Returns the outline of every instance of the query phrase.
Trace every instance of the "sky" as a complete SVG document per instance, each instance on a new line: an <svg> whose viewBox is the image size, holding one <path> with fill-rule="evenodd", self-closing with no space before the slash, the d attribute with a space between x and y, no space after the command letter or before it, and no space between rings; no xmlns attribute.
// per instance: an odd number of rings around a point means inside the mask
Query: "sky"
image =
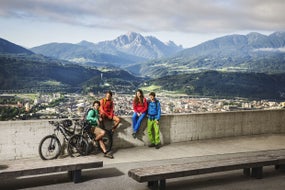
<svg viewBox="0 0 285 190"><path fill-rule="evenodd" d="M83 40L95 43L107 40L112 40L121 35L131 32L136 32L146 36L153 36L164 42L171 41L186 48L192 47L208 40L211 40L225 35L238 34L247 34L251 32L258 32L265 35L268 35L276 31L285 31L285 0L173 0L0 0L0 37L24 47L29 48L53 42L78 43Z"/></svg>

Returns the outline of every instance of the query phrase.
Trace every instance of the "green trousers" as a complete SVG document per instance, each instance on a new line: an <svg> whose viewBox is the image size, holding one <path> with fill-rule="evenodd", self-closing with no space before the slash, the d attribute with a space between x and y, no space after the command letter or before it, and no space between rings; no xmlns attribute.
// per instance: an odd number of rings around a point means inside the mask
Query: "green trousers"
<svg viewBox="0 0 285 190"><path fill-rule="evenodd" d="M159 144L160 144L160 137L159 128L159 124L156 123L156 120L152 120L148 119L147 126L148 136L151 143L156 145Z"/></svg>

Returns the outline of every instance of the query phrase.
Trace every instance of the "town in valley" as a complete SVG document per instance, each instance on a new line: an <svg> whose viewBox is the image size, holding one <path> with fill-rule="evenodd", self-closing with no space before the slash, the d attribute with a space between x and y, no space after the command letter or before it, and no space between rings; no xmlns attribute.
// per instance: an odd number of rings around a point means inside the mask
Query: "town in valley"
<svg viewBox="0 0 285 190"><path fill-rule="evenodd" d="M106 95L103 93L96 94L92 93L86 95L71 93L72 94L60 93L39 93L35 94L1 94L0 96L1 102L0 107L8 106L24 110L15 115L11 120L30 119L45 119L68 118L79 118L83 116L85 111L90 107L95 100L99 100ZM162 110L162 114L185 114L217 112L239 111L244 110L257 110L280 109L285 108L285 102L270 100L251 100L243 98L226 99L222 99L206 97L192 97L181 94L174 94L163 92L158 92L156 97L160 102ZM131 116L133 113L133 108L132 104L134 96L134 92L133 94L116 93L115 91L113 97L116 114L120 116ZM21 97L21 100L13 103L5 103L4 99L14 98L17 97ZM145 96L148 100L148 92L145 92ZM7 119L3 119L3 115L1 120L9 120Z"/></svg>

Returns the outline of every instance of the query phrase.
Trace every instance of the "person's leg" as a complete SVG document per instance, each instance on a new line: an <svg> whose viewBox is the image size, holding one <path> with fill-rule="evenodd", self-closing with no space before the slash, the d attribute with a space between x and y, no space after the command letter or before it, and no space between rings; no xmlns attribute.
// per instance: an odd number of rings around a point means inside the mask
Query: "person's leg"
<svg viewBox="0 0 285 190"><path fill-rule="evenodd" d="M155 138L154 136L155 145L160 145L160 132L159 127L160 129L159 123L158 125L156 121L154 121L154 130Z"/></svg>
<svg viewBox="0 0 285 190"><path fill-rule="evenodd" d="M100 126L101 128L105 129L105 120L108 119L103 113L101 116L100 114L101 119Z"/></svg>
<svg viewBox="0 0 285 190"><path fill-rule="evenodd" d="M94 132L96 136L95 140L98 140L99 144L99 145L101 148L104 154L104 157L107 157L113 159L113 156L111 152L107 152L106 147L102 139L102 138L105 134L105 130L102 129L98 127L95 127Z"/></svg>
<svg viewBox="0 0 285 190"><path fill-rule="evenodd" d="M114 115L113 117L114 125L112 129L112 132L114 132L114 129L115 131L118 126L120 122L120 118L119 117Z"/></svg>
<svg viewBox="0 0 285 190"><path fill-rule="evenodd" d="M99 142L99 144L104 154L107 153L105 144L104 143L102 139L100 139Z"/></svg>
<svg viewBox="0 0 285 190"><path fill-rule="evenodd" d="M95 128L97 127L93 126L92 126L90 130L91 130L91 131L95 136L96 138Z"/></svg>
<svg viewBox="0 0 285 190"><path fill-rule="evenodd" d="M132 117L132 122L133 132L136 133L137 131L136 132L137 118L137 113L135 112Z"/></svg>
<svg viewBox="0 0 285 190"><path fill-rule="evenodd" d="M102 139L100 141L99 139L99 144L104 154L104 157L107 157L113 159L114 158L111 152L109 152L111 151L107 152L106 147Z"/></svg>
<svg viewBox="0 0 285 190"><path fill-rule="evenodd" d="M153 126L154 120L147 119L149 120L146 122L148 122L147 125L148 136L151 144L150 146L154 145L155 143L153 136L152 130Z"/></svg>
<svg viewBox="0 0 285 190"><path fill-rule="evenodd" d="M96 137L95 138L96 141L101 140L99 139L103 139L101 138L105 135L105 131L102 129L98 127L95 127L94 132Z"/></svg>
<svg viewBox="0 0 285 190"><path fill-rule="evenodd" d="M140 115L136 123L135 127L135 131L136 133L139 129L141 125L141 123L144 118L146 114L147 113L144 113Z"/></svg>

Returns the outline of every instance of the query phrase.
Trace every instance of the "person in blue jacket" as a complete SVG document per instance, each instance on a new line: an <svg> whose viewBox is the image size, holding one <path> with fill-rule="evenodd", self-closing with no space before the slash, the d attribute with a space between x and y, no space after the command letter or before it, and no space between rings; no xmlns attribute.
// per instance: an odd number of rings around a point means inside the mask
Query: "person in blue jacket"
<svg viewBox="0 0 285 190"><path fill-rule="evenodd" d="M148 135L151 145L150 143L149 147L154 147L157 149L159 149L161 145L160 138L159 122L161 114L161 110L160 103L155 97L155 93L153 92L152 91L149 95L148 108L148 116L147 127Z"/></svg>

